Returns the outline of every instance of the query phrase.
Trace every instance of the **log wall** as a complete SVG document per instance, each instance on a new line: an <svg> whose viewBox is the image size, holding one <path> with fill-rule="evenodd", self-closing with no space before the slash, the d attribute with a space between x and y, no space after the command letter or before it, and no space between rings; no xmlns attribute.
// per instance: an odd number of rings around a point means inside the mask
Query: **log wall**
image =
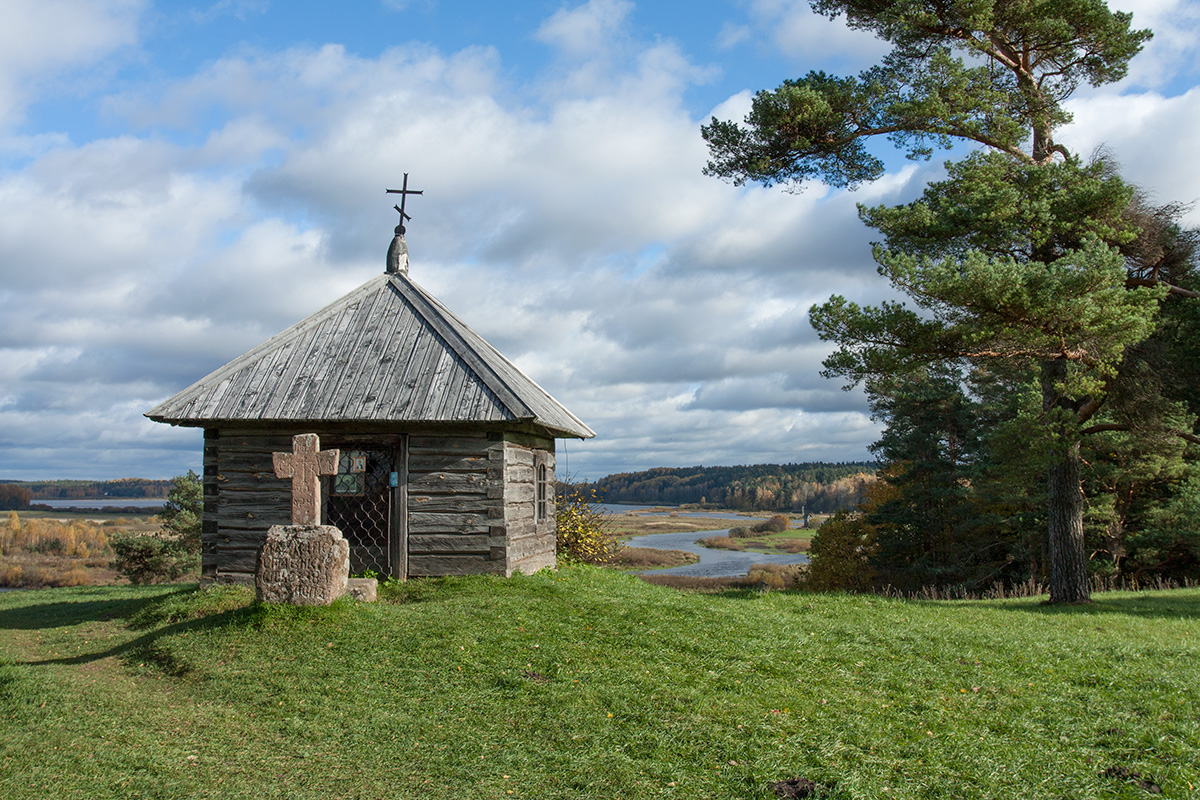
<svg viewBox="0 0 1200 800"><path fill-rule="evenodd" d="M495 454L503 451L503 441L499 433L465 432L452 435L409 434L408 529L408 573L409 577L490 573L505 574L501 491L503 476L495 467Z"/></svg>
<svg viewBox="0 0 1200 800"><path fill-rule="evenodd" d="M270 526L291 524L291 480L275 477L271 453L278 451L291 451L291 434L270 435L249 431L207 430L205 440L204 484L205 516L202 536L203 580L225 583L253 583L258 551Z"/></svg>
<svg viewBox="0 0 1200 800"><path fill-rule="evenodd" d="M554 504L554 477L555 457L553 439L510 434L505 444L506 478L504 488L504 515L506 531L506 575L518 571L529 575L543 568L556 566L556 542ZM546 519L537 519L537 467L546 464L549 480L546 489L550 508Z"/></svg>
<svg viewBox="0 0 1200 800"><path fill-rule="evenodd" d="M548 520L536 521L536 466L544 462L553 477L555 440L521 433L462 430L408 433L407 507L407 576L530 573L555 564L555 539L552 504ZM259 549L270 526L290 523L291 503L290 480L275 477L271 453L291 450L291 433L267 433L250 429L207 429L204 456L204 508L202 542L202 581L252 583ZM370 443L373 436L307 429L321 435L323 448L339 439ZM553 481L548 488L553 501Z"/></svg>

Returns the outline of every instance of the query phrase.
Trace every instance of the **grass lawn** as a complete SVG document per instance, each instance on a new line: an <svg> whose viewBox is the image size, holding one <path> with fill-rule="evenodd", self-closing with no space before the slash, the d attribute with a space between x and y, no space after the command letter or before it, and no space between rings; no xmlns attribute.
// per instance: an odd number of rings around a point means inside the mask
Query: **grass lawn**
<svg viewBox="0 0 1200 800"><path fill-rule="evenodd" d="M880 598L743 592L709 595L682 593L609 570L573 568L527 577L411 581L377 604L338 603L322 610L255 606L245 590L192 591L187 587L81 587L0 594L0 797L7 798L672 798L771 798L771 783L799 776L814 780L827 798L1146 798L1151 782L1172 798L1200 797L1200 590L1102 595L1089 607L1047 608L1035 600L924 602Z"/></svg>

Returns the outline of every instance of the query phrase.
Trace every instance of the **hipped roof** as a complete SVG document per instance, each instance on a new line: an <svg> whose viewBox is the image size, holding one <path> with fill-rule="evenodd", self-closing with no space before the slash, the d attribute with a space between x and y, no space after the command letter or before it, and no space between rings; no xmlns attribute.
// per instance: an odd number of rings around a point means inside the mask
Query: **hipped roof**
<svg viewBox="0 0 1200 800"><path fill-rule="evenodd" d="M401 423L532 423L559 437L592 438L595 433L403 272L381 275L234 360L149 411L147 418L178 425L205 426L218 422L319 421L359 421Z"/></svg>

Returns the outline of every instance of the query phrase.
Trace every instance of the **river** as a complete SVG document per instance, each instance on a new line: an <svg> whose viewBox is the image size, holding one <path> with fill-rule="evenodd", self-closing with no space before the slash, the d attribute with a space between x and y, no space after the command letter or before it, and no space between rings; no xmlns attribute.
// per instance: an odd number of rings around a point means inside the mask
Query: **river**
<svg viewBox="0 0 1200 800"><path fill-rule="evenodd" d="M808 563L808 557L803 554L770 554L709 548L697 544L698 540L705 537L727 535L727 530L708 531L654 534L630 538L624 542L629 547L645 547L668 550L682 550L700 555L700 562L678 567L646 571L642 574L680 575L702 577L744 577L754 563L788 564Z"/></svg>
<svg viewBox="0 0 1200 800"><path fill-rule="evenodd" d="M679 567L646 571L642 574L657 574L702 577L744 577L755 563L790 564L808 563L808 557L803 554L770 554L709 548L697 544L698 540L706 537L728 535L728 529L693 532L651 534L630 538L625 541L626 546L670 550L681 550L696 554L700 557L699 562ZM661 511L655 515L676 515L682 517L698 517L752 521L762 521L749 515L727 512ZM611 513L625 513L663 507L607 504L601 504L601 508Z"/></svg>
<svg viewBox="0 0 1200 800"><path fill-rule="evenodd" d="M91 510L98 510L105 507L129 508L133 507L155 511L161 510L166 498L135 498L113 497L101 497L99 498L70 498L36 499L31 500L31 505L47 505L54 509L77 508Z"/></svg>

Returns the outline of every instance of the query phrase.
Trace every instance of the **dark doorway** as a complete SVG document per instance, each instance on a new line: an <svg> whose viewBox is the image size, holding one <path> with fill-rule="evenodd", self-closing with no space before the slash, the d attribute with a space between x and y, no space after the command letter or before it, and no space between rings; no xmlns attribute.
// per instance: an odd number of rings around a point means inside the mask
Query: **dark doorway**
<svg viewBox="0 0 1200 800"><path fill-rule="evenodd" d="M326 524L338 527L350 545L350 571L352 575L373 572L380 576L405 577L406 559L403 550L402 480L403 471L402 447L381 447L376 443L338 442L339 458L338 473L322 480L322 520Z"/></svg>

